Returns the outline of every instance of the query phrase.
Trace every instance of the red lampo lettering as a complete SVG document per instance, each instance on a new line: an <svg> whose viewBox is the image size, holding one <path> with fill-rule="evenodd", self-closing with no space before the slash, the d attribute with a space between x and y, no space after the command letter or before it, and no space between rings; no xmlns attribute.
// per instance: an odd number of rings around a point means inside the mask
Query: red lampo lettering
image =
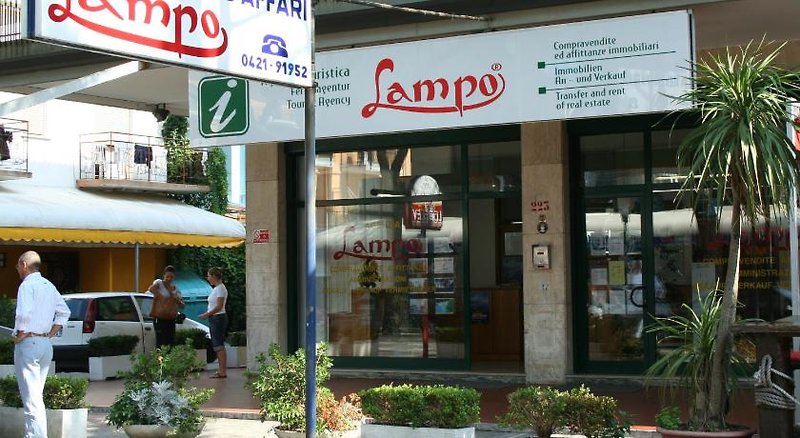
<svg viewBox="0 0 800 438"><path fill-rule="evenodd" d="M172 8L163 0L129 0L114 2L117 7L127 5L127 14L123 14L108 0L77 0L76 4L71 0L65 0L63 4L54 4L49 7L48 15L52 21L59 23L70 19L81 26L106 36L140 45L159 49L175 53L180 57L184 55L204 58L217 57L227 51L228 37L226 30L222 28L218 18L212 11L206 10L200 11L194 7L179 5ZM147 32L134 33L121 30L125 23L137 23L150 26L155 25L174 29L173 41L160 40L144 36ZM215 47L196 47L183 44L184 35L202 31L204 36L214 41ZM153 23L154 16L158 16L158 22Z"/></svg>
<svg viewBox="0 0 800 438"><path fill-rule="evenodd" d="M375 87L375 101L364 106L361 113L363 118L371 118L380 108L406 112L429 113L449 113L458 112L462 117L465 112L487 106L498 100L505 90L506 83L504 76L499 72L502 67L499 63L491 66L492 72L486 73L479 77L472 75L465 75L449 80L445 78L422 79L409 85L393 82L386 87L387 78L395 69L394 61L390 58L384 58L377 64L374 75Z"/></svg>

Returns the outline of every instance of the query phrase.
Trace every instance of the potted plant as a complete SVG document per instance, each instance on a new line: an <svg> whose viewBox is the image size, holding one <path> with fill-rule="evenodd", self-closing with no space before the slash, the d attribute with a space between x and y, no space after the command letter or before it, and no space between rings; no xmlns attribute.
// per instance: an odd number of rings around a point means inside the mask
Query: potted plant
<svg viewBox="0 0 800 438"><path fill-rule="evenodd" d="M228 336L227 342L230 344L225 346L227 354L227 364L228 368L239 368L246 367L247 363L247 339L246 332L231 332Z"/></svg>
<svg viewBox="0 0 800 438"><path fill-rule="evenodd" d="M131 366L130 356L139 341L138 336L132 335L118 335L93 338L88 341L89 354L89 380L96 381L101 381L111 377L117 377L120 372L130 370Z"/></svg>
<svg viewBox="0 0 800 438"><path fill-rule="evenodd" d="M618 411L617 402L613 397L594 395L586 386L582 386L570 390L566 395L566 418L567 428L573 433L579 433L589 438L625 438L630 430L630 420L626 413Z"/></svg>
<svg viewBox="0 0 800 438"><path fill-rule="evenodd" d="M282 354L277 344L271 344L268 357L262 353L257 356L260 370L256 373L247 373L249 387L255 396L261 403L261 419L280 422L275 431L279 438L304 437L306 420L305 413L305 351L301 349L290 355ZM330 376L331 361L324 344L320 344L317 349L316 380L318 385L317 392L317 414L316 431L319 436L338 437L358 436L362 417L358 397L353 395L337 400L329 389L323 386Z"/></svg>
<svg viewBox="0 0 800 438"><path fill-rule="evenodd" d="M432 438L441 437L453 437L468 438L476 436L474 424L480 421L480 394L477 390L453 386L431 385L385 385L364 390L358 394L361 399L364 414L373 418L372 423L362 425L362 438L399 438L423 436Z"/></svg>
<svg viewBox="0 0 800 438"><path fill-rule="evenodd" d="M685 357L689 379L694 379L691 370L699 370L696 360L708 361L709 370L705 373L706 383L691 388L688 428L699 431L721 431L729 429L726 418L730 404L730 394L732 342L731 327L736 318L742 222L756 224L760 218L769 217L773 208L786 211L788 206L788 190L798 187L797 154L791 139L786 135L786 126L797 126L786 106L798 92L799 74L776 67L774 62L783 45L769 52L764 42L756 46L749 44L738 54L711 55L709 59L695 64L696 74L695 87L675 99L693 105L686 114L699 116L700 123L678 147L678 162L687 173L682 193L696 195L711 192L718 207L729 204L730 215L730 243L724 291L719 302L709 303L719 307L713 328L714 348L702 357ZM679 366L659 361L653 370L665 371ZM694 196L696 203L703 196ZM723 221L717 216L716 224Z"/></svg>
<svg viewBox="0 0 800 438"><path fill-rule="evenodd" d="M52 438L86 438L88 411L84 404L88 383L86 379L68 377L48 376L46 380L43 393L46 410L48 436ZM16 377L12 375L0 379L0 432L0 436L7 437L19 437L24 435L24 415Z"/></svg>
<svg viewBox="0 0 800 438"><path fill-rule="evenodd" d="M748 437L753 435L754 431L743 427L737 428L729 426L724 431L702 430L706 399L709 395L712 383L712 362L718 339L716 335L722 312L722 298L717 291L699 297L697 311L687 304L683 304L683 311L687 316L677 314L672 316L657 318L653 326L647 329L651 333L656 333L660 341L674 346L671 350L655 362L646 373L648 377L667 377L668 388L673 390L678 386L689 387L689 424L681 424L678 408L664 408L656 419L658 430L664 438L681 437L715 437ZM746 361L733 350L726 358L726 395L730 398L730 393L735 388L737 371L746 365Z"/></svg>
<svg viewBox="0 0 800 438"><path fill-rule="evenodd" d="M185 344L172 347L163 347L151 353L134 355L131 371L120 374L125 378L124 390L111 406L107 421L115 427L124 429L129 438L146 437L150 438L170 436L187 437L195 437L201 432L205 423L199 407L213 395L213 389L201 389L185 386L189 376L201 365L193 349Z"/></svg>
<svg viewBox="0 0 800 438"><path fill-rule="evenodd" d="M175 336L175 345L190 345L195 351L196 357L203 364L199 369L205 369L207 364L208 352L210 348L210 339L208 333L200 329L177 329Z"/></svg>
<svg viewBox="0 0 800 438"><path fill-rule="evenodd" d="M535 431L538 438L550 438L552 434L564 428L567 424L566 414L567 410L567 393L550 387L531 386L518 389L508 395L509 407L508 412L498 418L499 424L516 429L530 429Z"/></svg>

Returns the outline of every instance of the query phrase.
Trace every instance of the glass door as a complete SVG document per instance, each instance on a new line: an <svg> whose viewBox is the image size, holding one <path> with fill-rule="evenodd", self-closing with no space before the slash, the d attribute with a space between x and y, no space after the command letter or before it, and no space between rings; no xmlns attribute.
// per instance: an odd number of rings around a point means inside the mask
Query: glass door
<svg viewBox="0 0 800 438"><path fill-rule="evenodd" d="M613 368L617 370L621 362L636 364L637 369L644 364L649 344L646 330L648 319L651 292L649 268L652 264L648 252L643 250L647 236L642 233L646 228L647 216L643 214L642 197L625 194L585 197L585 238L582 274L586 297L584 315L586 341L585 363L603 368Z"/></svg>

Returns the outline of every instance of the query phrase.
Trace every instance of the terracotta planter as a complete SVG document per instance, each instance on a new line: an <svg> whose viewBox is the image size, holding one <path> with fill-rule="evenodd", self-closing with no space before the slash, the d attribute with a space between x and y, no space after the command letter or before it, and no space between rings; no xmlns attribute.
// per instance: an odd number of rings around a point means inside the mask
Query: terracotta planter
<svg viewBox="0 0 800 438"><path fill-rule="evenodd" d="M755 431L749 428L742 429L738 430L717 432L684 431L682 430L670 430L657 427L657 432L661 434L662 438L751 438L755 433Z"/></svg>

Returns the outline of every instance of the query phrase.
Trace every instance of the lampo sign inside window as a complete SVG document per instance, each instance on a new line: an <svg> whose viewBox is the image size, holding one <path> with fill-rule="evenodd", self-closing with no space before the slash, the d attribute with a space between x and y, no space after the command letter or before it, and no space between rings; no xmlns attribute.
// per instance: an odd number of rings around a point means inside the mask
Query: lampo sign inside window
<svg viewBox="0 0 800 438"><path fill-rule="evenodd" d="M25 2L23 23L27 23L26 38L119 55L131 58L161 62L258 80L297 86L310 86L312 82L311 59L311 23L313 19L309 0L202 0L33 0Z"/></svg>

